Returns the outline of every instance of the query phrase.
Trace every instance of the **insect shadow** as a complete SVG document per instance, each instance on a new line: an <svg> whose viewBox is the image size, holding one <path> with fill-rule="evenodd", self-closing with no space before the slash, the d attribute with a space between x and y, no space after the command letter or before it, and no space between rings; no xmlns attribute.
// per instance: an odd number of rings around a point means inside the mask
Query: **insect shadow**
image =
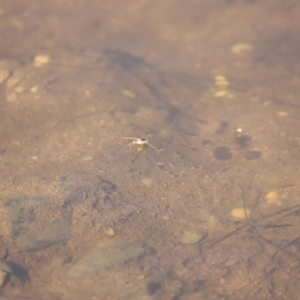
<svg viewBox="0 0 300 300"><path fill-rule="evenodd" d="M238 297L238 299L248 299L257 297L261 291L260 285L263 281L267 281L265 285L270 287L268 293L275 297L280 292L279 289L283 287L278 281L284 278L288 278L284 283L287 287L293 281L296 287L300 282L300 234L294 229L300 213L300 204L293 205L268 214L263 215L255 218L251 217L249 211L246 207L245 196L243 187L240 187L245 219L241 220L236 220L239 226L228 233L214 239L208 240L204 240L201 246L204 254L218 245L223 247L226 240L233 238L235 244L234 248L248 245L246 263L247 267L251 268L255 267L257 272L254 276L250 276L247 284L235 290L231 296ZM251 244L247 244L247 240L255 243L255 247L250 249ZM299 250L295 252L295 247ZM247 272L249 275L249 268Z"/></svg>

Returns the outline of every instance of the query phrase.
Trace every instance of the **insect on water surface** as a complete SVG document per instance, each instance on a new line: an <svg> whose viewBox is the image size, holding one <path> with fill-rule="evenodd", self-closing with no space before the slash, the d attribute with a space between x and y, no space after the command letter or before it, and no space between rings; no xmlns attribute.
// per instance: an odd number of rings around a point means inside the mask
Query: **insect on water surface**
<svg viewBox="0 0 300 300"><path fill-rule="evenodd" d="M127 144L128 149L132 151L137 152L137 154L133 162L136 160L140 152L149 147L153 148L156 152L160 152L164 150L165 149L158 149L150 143L148 139L146 138L152 133L145 135L145 138L127 137L122 137L114 136L114 138L117 138L130 141L132 141ZM134 146L137 146L134 150L133 149Z"/></svg>

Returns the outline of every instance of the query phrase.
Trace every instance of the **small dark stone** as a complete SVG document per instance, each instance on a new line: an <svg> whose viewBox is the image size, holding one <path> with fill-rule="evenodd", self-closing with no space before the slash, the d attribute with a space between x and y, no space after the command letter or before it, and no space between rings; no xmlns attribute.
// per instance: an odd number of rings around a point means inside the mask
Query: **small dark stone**
<svg viewBox="0 0 300 300"><path fill-rule="evenodd" d="M211 144L211 140L207 139L203 140L202 139L201 144L204 146L210 144Z"/></svg>
<svg viewBox="0 0 300 300"><path fill-rule="evenodd" d="M242 148L247 148L245 147L249 146L249 144L252 139L249 135L245 135L235 138L235 143L238 145Z"/></svg>
<svg viewBox="0 0 300 300"><path fill-rule="evenodd" d="M262 152L260 151L248 151L250 152L246 152L244 155L244 158L247 160L254 160L258 159L262 157Z"/></svg>
<svg viewBox="0 0 300 300"><path fill-rule="evenodd" d="M0 155L2 155L7 151L5 149L0 149Z"/></svg>
<svg viewBox="0 0 300 300"><path fill-rule="evenodd" d="M222 121L221 123L220 121L219 127L216 131L216 133L220 134L223 133L228 129L229 125L226 121Z"/></svg>
<svg viewBox="0 0 300 300"><path fill-rule="evenodd" d="M159 290L161 288L161 284L158 282L156 282L152 281L154 282L149 282L147 285L147 289L149 294L152 295L156 293L158 289Z"/></svg>
<svg viewBox="0 0 300 300"><path fill-rule="evenodd" d="M8 261L0 260L0 267L1 279L0 286L4 286L6 283L10 281L12 275L18 278L22 284L24 284L30 282L30 278L28 274L28 271L26 270L20 265L12 261Z"/></svg>
<svg viewBox="0 0 300 300"><path fill-rule="evenodd" d="M21 282L22 283L26 283L30 282L30 278L28 274L28 271L25 269L20 265L12 261L7 261L6 263L10 268L12 271L12 275L16 276Z"/></svg>
<svg viewBox="0 0 300 300"><path fill-rule="evenodd" d="M216 159L223 161L231 159L232 157L231 149L225 146L221 146L214 149L213 154Z"/></svg>

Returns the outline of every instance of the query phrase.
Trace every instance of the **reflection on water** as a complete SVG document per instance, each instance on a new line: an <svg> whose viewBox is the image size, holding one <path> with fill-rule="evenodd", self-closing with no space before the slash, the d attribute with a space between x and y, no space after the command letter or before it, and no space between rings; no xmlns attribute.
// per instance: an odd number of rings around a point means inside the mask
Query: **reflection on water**
<svg viewBox="0 0 300 300"><path fill-rule="evenodd" d="M5 42L0 49L1 136L0 153L1 213L0 282L2 299L284 299L299 299L298 287L300 278L299 191L298 173L299 165L299 87L298 41L300 6L296 1L196 1L121 1L43 2L32 0L29 4L14 0L0 5L0 30Z"/></svg>

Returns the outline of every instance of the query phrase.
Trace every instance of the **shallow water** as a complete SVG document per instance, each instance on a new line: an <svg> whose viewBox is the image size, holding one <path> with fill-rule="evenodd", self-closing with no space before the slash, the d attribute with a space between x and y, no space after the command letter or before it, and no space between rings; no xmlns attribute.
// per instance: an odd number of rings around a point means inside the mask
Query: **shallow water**
<svg viewBox="0 0 300 300"><path fill-rule="evenodd" d="M0 1L0 32L3 42L0 48L0 114L0 176L1 198L0 299L203 299L299 299L300 266L299 199L299 153L300 71L299 56L300 6L297 1L208 1L157 0L123 1L11 1ZM149 144L165 151L157 152L152 147L126 146L130 142L115 137L144 138L148 133Z"/></svg>

